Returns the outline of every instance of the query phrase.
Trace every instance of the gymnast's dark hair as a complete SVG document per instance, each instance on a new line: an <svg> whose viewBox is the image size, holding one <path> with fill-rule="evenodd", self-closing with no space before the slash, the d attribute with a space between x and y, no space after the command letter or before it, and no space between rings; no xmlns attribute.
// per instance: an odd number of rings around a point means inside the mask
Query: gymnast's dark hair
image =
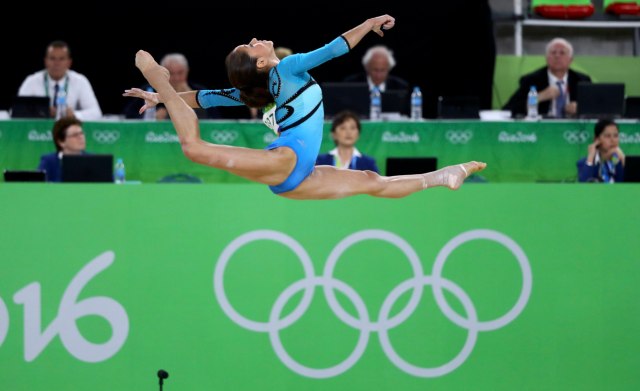
<svg viewBox="0 0 640 391"><path fill-rule="evenodd" d="M261 108L275 101L268 89L269 77L269 71L264 71L260 72L257 67L257 58L251 58L245 51L239 50L233 50L227 55L225 63L227 71L228 78L232 86L240 90L240 98L248 107Z"/></svg>

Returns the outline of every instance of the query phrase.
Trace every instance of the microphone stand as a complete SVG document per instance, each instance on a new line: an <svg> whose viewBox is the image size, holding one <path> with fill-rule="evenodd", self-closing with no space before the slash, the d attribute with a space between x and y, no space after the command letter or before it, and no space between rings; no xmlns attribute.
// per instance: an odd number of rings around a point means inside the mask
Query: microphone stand
<svg viewBox="0 0 640 391"><path fill-rule="evenodd" d="M157 373L157 375L159 379L159 390L162 391L163 389L164 378L165 379L169 377L169 373L161 369Z"/></svg>

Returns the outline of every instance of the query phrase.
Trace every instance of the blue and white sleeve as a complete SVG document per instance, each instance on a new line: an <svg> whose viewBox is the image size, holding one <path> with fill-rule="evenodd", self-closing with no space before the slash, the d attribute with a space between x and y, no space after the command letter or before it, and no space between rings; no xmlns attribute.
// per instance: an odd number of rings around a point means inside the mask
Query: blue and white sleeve
<svg viewBox="0 0 640 391"><path fill-rule="evenodd" d="M196 95L196 99L199 105L204 109L212 107L223 106L240 106L244 104L240 98L240 91L235 88L228 89L204 90L199 90Z"/></svg>
<svg viewBox="0 0 640 391"><path fill-rule="evenodd" d="M339 36L331 42L316 50L306 53L293 54L293 55L286 57L286 63L289 68L291 73L295 74L305 72L326 62L349 52L350 48L347 41L343 36Z"/></svg>

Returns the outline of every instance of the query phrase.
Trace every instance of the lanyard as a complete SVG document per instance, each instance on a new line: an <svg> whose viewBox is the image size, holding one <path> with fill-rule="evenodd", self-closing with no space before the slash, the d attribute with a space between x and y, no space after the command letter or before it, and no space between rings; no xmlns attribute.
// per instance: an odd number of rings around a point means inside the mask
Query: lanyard
<svg viewBox="0 0 640 391"><path fill-rule="evenodd" d="M350 162L346 167L342 165L342 163L340 160L339 155L337 152L334 158L336 164L334 165L341 168L348 168L355 169L356 165L357 157L354 153Z"/></svg>
<svg viewBox="0 0 640 391"><path fill-rule="evenodd" d="M45 93L48 98L49 96L49 79L48 72L45 71L44 78L44 83ZM69 79L68 75L65 75L64 89L65 93L69 94L68 93L68 89Z"/></svg>

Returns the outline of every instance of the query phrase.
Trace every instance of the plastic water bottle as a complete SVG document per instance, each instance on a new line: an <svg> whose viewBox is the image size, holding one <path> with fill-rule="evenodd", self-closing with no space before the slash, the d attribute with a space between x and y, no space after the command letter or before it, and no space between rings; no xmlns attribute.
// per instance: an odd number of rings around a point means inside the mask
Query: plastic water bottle
<svg viewBox="0 0 640 391"><path fill-rule="evenodd" d="M538 95L537 90L535 86L531 86L529 92L527 96L527 119L538 119Z"/></svg>
<svg viewBox="0 0 640 391"><path fill-rule="evenodd" d="M152 106L154 107L148 107L143 114L143 119L146 121L156 121L156 106ZM148 87L146 92L154 92L154 91L152 87Z"/></svg>
<svg viewBox="0 0 640 391"><path fill-rule="evenodd" d="M115 165L114 174L115 183L117 184L121 184L125 183L126 179L126 172L124 163L122 158L118 158Z"/></svg>
<svg viewBox="0 0 640 391"><path fill-rule="evenodd" d="M62 88L58 93L57 97L56 98L56 115L55 119L58 120L67 116L67 105L66 92Z"/></svg>
<svg viewBox="0 0 640 391"><path fill-rule="evenodd" d="M381 106L381 93L377 87L373 87L370 94L370 111L369 120L380 120L382 111Z"/></svg>
<svg viewBox="0 0 640 391"><path fill-rule="evenodd" d="M422 120L422 94L420 88L417 86L415 86L411 95L411 105L410 116L411 120Z"/></svg>

